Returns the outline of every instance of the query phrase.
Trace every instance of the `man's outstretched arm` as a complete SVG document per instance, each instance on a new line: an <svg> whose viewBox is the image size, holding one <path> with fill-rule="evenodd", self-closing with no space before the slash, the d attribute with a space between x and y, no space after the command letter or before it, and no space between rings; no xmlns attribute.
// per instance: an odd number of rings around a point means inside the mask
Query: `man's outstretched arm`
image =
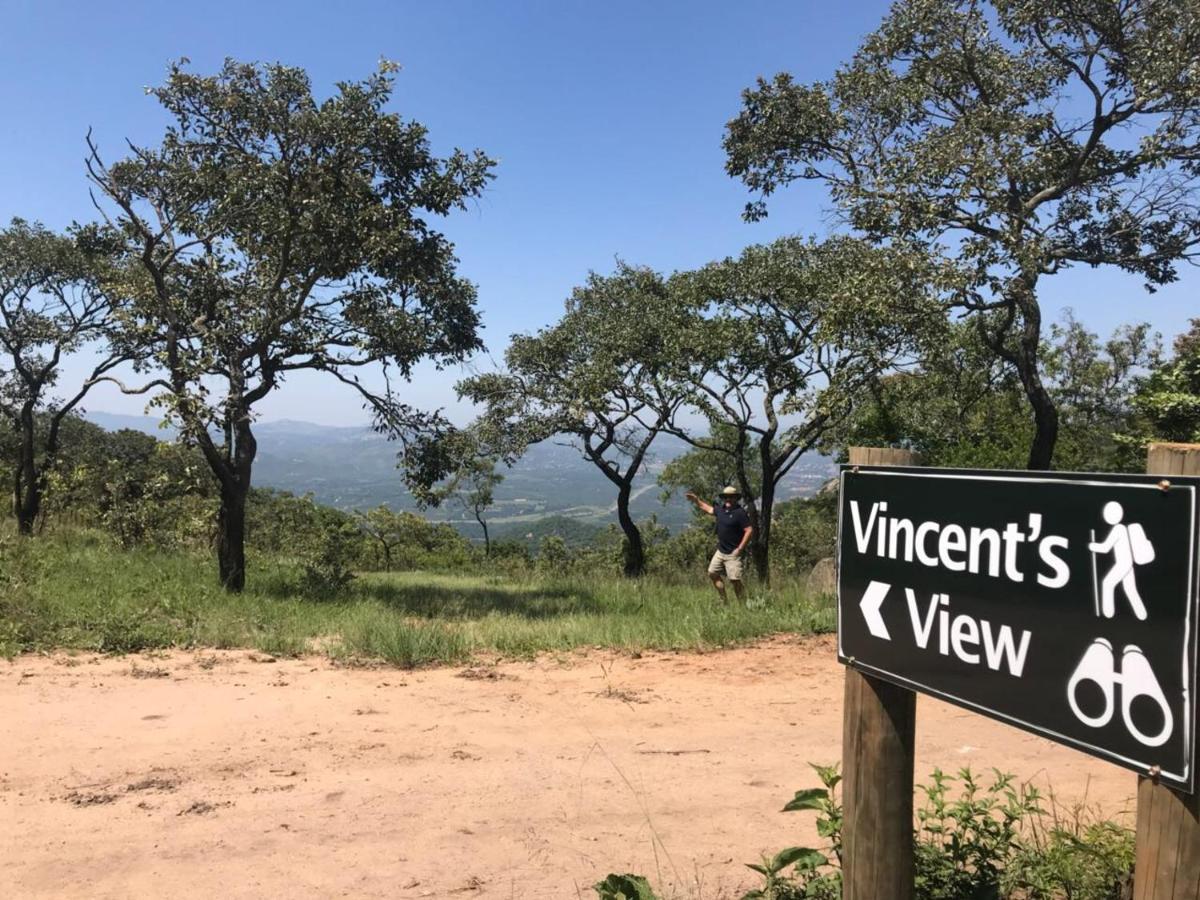
<svg viewBox="0 0 1200 900"><path fill-rule="evenodd" d="M714 507L700 499L694 492L689 491L685 493L685 498L689 500L699 509L707 515L714 515Z"/></svg>

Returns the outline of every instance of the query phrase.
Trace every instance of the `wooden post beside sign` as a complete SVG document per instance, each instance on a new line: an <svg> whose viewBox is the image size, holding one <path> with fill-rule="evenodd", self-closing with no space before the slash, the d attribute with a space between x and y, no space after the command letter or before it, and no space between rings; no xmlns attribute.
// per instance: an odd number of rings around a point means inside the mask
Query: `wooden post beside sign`
<svg viewBox="0 0 1200 900"><path fill-rule="evenodd" d="M1134 900L1193 900L1200 897L1200 793L1183 794L1148 776L1140 776L1138 780ZM1200 476L1200 445L1157 443L1148 448L1146 474L1168 477L1174 475Z"/></svg>
<svg viewBox="0 0 1200 900"><path fill-rule="evenodd" d="M848 667L845 671L843 746L843 900L912 900L914 884L913 829L914 747L916 696L914 692ZM917 455L911 451L856 447L849 450L850 465L918 465Z"/></svg>

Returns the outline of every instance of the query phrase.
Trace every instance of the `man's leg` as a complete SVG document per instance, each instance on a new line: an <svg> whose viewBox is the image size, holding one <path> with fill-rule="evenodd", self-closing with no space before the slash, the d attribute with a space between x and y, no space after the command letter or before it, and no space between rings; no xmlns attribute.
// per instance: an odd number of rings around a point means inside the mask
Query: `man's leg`
<svg viewBox="0 0 1200 900"><path fill-rule="evenodd" d="M724 563L727 580L731 583L738 601L744 605L745 599L745 590L742 578L743 574L743 557L739 555L726 555Z"/></svg>
<svg viewBox="0 0 1200 900"><path fill-rule="evenodd" d="M724 563L718 551L711 559L708 569L708 574L723 603L727 601L727 596L723 579L724 569Z"/></svg>
<svg viewBox="0 0 1200 900"><path fill-rule="evenodd" d="M727 602L727 596L725 586L720 575L715 573L709 573L710 578L722 601L723 602Z"/></svg>

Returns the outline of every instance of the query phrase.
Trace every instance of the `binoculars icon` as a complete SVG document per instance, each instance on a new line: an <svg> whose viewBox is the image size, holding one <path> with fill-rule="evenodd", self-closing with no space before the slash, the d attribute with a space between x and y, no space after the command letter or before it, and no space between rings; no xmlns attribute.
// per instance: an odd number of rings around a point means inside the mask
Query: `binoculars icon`
<svg viewBox="0 0 1200 900"><path fill-rule="evenodd" d="M1115 652L1111 644L1105 638L1096 638L1084 653L1069 682L1067 693L1071 710L1080 721L1095 729L1109 724L1116 714L1116 687L1121 686L1121 714L1126 728L1135 739L1149 747L1159 747L1168 740L1173 730L1173 714L1162 689L1155 677L1148 660L1138 646L1128 645L1123 649L1120 670L1116 668ZM1139 729L1133 719L1132 704L1139 697L1146 697L1155 702L1162 713L1163 726L1157 734L1149 735ZM1088 715L1079 708L1076 695L1079 688L1084 682L1091 682L1099 687L1105 702L1103 710L1097 715Z"/></svg>

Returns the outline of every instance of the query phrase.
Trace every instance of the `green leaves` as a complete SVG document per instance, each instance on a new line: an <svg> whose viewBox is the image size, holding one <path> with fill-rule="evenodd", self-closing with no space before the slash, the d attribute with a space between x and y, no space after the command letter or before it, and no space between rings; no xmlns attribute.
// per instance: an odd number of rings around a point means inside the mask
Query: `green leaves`
<svg viewBox="0 0 1200 900"><path fill-rule="evenodd" d="M746 864L748 868L767 876L777 875L789 866L794 865L800 870L813 870L828 863L827 857L818 851L807 848L795 847L789 847L777 853L763 864Z"/></svg>
<svg viewBox="0 0 1200 900"><path fill-rule="evenodd" d="M788 812L810 810L822 810L829 797L829 792L821 788L814 788L797 791L793 799L784 806L782 812Z"/></svg>
<svg viewBox="0 0 1200 900"><path fill-rule="evenodd" d="M657 900L657 896L651 888L646 878L637 875L627 874L610 874L602 881L592 886L600 900Z"/></svg>
<svg viewBox="0 0 1200 900"><path fill-rule="evenodd" d="M1192 320L1190 330L1176 338L1173 357L1153 367L1149 373L1138 381L1132 400L1136 415L1120 440L1138 454L1143 452L1145 444L1153 440L1184 442L1200 442L1200 320Z"/></svg>
<svg viewBox="0 0 1200 900"><path fill-rule="evenodd" d="M353 388L386 427L403 415L390 387L372 388L356 372L381 365L407 379L415 363L427 357L439 365L461 361L480 347L474 287L457 276L452 245L425 222L428 214L443 215L480 193L492 175L493 162L479 151L438 158L431 153L424 127L388 111L396 69L386 64L362 82L342 82L328 99L317 100L303 69L228 61L215 76L191 74L182 62L171 67L166 83L150 92L173 118L159 147L136 148L132 157L107 166L94 143L88 165L90 178L110 202L134 267L120 284L135 300L122 330L144 355L169 369L173 411L200 433L199 420L239 418L293 370L325 371ZM199 383L205 378L226 381L224 395L211 396Z"/></svg>

